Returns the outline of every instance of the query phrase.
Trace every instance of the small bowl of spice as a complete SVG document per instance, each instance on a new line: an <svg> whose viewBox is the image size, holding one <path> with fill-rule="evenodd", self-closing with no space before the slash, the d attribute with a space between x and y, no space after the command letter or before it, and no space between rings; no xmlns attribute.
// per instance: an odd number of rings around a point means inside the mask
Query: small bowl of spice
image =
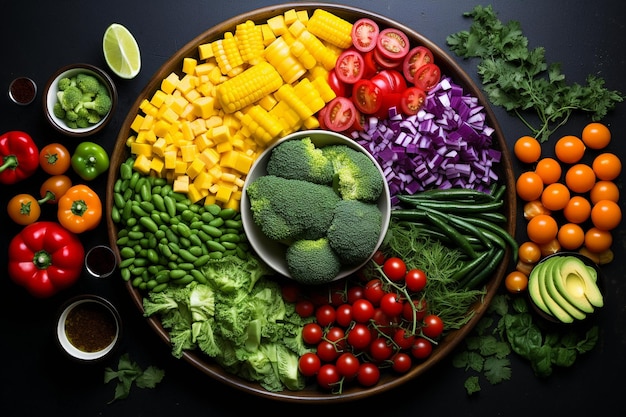
<svg viewBox="0 0 626 417"><path fill-rule="evenodd" d="M63 306L57 320L56 333L56 339L61 349L71 358L83 362L93 362L102 360L107 357L113 352L120 342L122 329L121 318L116 308L108 300L96 295L82 295L71 299Z"/></svg>
<svg viewBox="0 0 626 417"><path fill-rule="evenodd" d="M9 87L9 96L12 101L19 105L27 105L33 102L36 96L37 90L37 86L35 82L31 79L27 77L18 77L12 81Z"/></svg>

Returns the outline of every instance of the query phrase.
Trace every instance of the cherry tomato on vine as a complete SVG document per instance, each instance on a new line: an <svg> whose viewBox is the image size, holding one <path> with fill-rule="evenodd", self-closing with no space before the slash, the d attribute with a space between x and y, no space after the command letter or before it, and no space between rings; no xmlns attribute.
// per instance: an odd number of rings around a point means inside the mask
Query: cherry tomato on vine
<svg viewBox="0 0 626 417"><path fill-rule="evenodd" d="M39 159L40 165L45 172L51 175L58 175L63 174L68 170L71 165L71 154L65 146L59 143L51 143L46 145L40 150Z"/></svg>
<svg viewBox="0 0 626 417"><path fill-rule="evenodd" d="M369 353L374 361L379 362L386 360L390 358L394 352L392 345L386 337L380 336L372 340L369 346Z"/></svg>
<svg viewBox="0 0 626 417"><path fill-rule="evenodd" d="M336 365L328 363L322 365L318 371L316 380L320 388L327 390L332 390L333 387L340 381L341 377L338 371Z"/></svg>
<svg viewBox="0 0 626 417"><path fill-rule="evenodd" d="M408 270L405 276L405 281L406 287L409 291L413 292L417 292L421 291L426 287L427 281L427 276L425 272L419 269L414 269Z"/></svg>
<svg viewBox="0 0 626 417"><path fill-rule="evenodd" d="M300 295L301 295L299 286L295 284L286 283L281 286L281 293L284 300L290 303L296 303L299 299Z"/></svg>
<svg viewBox="0 0 626 417"><path fill-rule="evenodd" d="M321 366L321 361L319 357L315 353L311 352L307 352L299 358L298 369L305 377L309 377L317 374Z"/></svg>
<svg viewBox="0 0 626 417"><path fill-rule="evenodd" d="M329 304L323 304L325 305L318 306L316 310L315 309L315 314L316 320L319 325L323 327L327 326L331 324L335 321L336 316L336 312L334 307Z"/></svg>
<svg viewBox="0 0 626 417"><path fill-rule="evenodd" d="M382 250L377 250L374 254L372 258L372 259L376 264L381 266L383 265L386 258L385 257L384 252L380 251Z"/></svg>
<svg viewBox="0 0 626 417"><path fill-rule="evenodd" d="M326 340L321 340L318 344L316 348L316 352L321 361L327 363L334 362L340 354L340 353L337 349L335 344Z"/></svg>
<svg viewBox="0 0 626 417"><path fill-rule="evenodd" d="M360 385L367 387L377 384L380 378L380 371L378 367L374 364L369 362L361 363L357 376L357 380Z"/></svg>
<svg viewBox="0 0 626 417"><path fill-rule="evenodd" d="M355 301L352 305L351 312L352 319L360 323L366 323L373 318L375 310L374 306L370 300L364 298ZM382 292L382 285L381 290Z"/></svg>
<svg viewBox="0 0 626 417"><path fill-rule="evenodd" d="M403 328L398 328L393 335L393 341L397 344L400 349L410 349L414 343L416 335L411 334Z"/></svg>
<svg viewBox="0 0 626 417"><path fill-rule="evenodd" d="M375 278L367 282L364 288L364 293L365 299L369 300L374 306L378 306L382 297L385 293L381 279Z"/></svg>
<svg viewBox="0 0 626 417"><path fill-rule="evenodd" d="M388 278L392 281L399 281L403 279L406 274L407 269L406 265L403 260L397 257L392 257L387 259L383 265L383 271Z"/></svg>
<svg viewBox="0 0 626 417"><path fill-rule="evenodd" d="M425 316L427 311L427 301L422 298L420 299L416 299L412 300L412 303L406 302L404 303L402 315L403 318L411 322L414 320L413 314L413 309L411 303L415 308L415 320L418 322L422 320Z"/></svg>
<svg viewBox="0 0 626 417"><path fill-rule="evenodd" d="M315 307L313 303L309 300L301 300L296 303L295 308L296 313L301 317L305 318L310 317L314 314L315 310Z"/></svg>
<svg viewBox="0 0 626 417"><path fill-rule="evenodd" d="M434 314L429 314L424 317L423 321L425 326L421 328L424 335L432 339L438 338L442 333L444 329L444 324L441 318Z"/></svg>
<svg viewBox="0 0 626 417"><path fill-rule="evenodd" d="M347 332L347 341L353 348L358 349L364 349L370 344L371 340L371 333L369 329L365 324L361 323L357 323Z"/></svg>
<svg viewBox="0 0 626 417"><path fill-rule="evenodd" d="M407 372L411 369L412 363L411 357L406 353L402 352L398 352L391 358L392 364L392 368L394 371L402 374Z"/></svg>
<svg viewBox="0 0 626 417"><path fill-rule="evenodd" d="M382 297L380 301L380 308L384 314L391 318L400 316L402 314L404 302L397 293L389 292Z"/></svg>
<svg viewBox="0 0 626 417"><path fill-rule="evenodd" d="M318 323L313 322L307 323L303 326L302 331L302 337L305 343L312 344L318 344L322 339L324 333L322 327Z"/></svg>
<svg viewBox="0 0 626 417"><path fill-rule="evenodd" d="M411 349L411 355L418 359L425 359L431 355L433 349L432 344L428 339L422 337L416 337L415 341Z"/></svg>
<svg viewBox="0 0 626 417"><path fill-rule="evenodd" d="M350 287L347 291L347 302L351 304L355 302L357 300L365 297L364 292L364 288L360 285L355 285Z"/></svg>
<svg viewBox="0 0 626 417"><path fill-rule="evenodd" d="M352 313L353 308L351 304L346 303L341 305L336 308L336 318L335 320L337 324L344 327L348 327L352 320L353 320Z"/></svg>
<svg viewBox="0 0 626 417"><path fill-rule="evenodd" d="M361 364L360 360L351 352L343 352L337 359L335 363L337 370L340 375L348 380L354 379L357 375Z"/></svg>

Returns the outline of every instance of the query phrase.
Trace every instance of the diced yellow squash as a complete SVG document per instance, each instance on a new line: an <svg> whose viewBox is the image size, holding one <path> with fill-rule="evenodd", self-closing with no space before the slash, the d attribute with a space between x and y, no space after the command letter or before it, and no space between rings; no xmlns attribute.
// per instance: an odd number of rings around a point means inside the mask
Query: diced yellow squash
<svg viewBox="0 0 626 417"><path fill-rule="evenodd" d="M174 72L171 72L161 83L161 90L167 94L172 94L172 93L176 88L180 80L178 75Z"/></svg>
<svg viewBox="0 0 626 417"><path fill-rule="evenodd" d="M144 119L144 115L140 114L137 114L133 120L133 121L130 126L131 129L136 132L140 132L139 131Z"/></svg>
<svg viewBox="0 0 626 417"><path fill-rule="evenodd" d="M193 183L188 185L187 196L192 203L195 203L201 200L204 196L203 192L199 189Z"/></svg>
<svg viewBox="0 0 626 417"><path fill-rule="evenodd" d="M152 104L149 100L145 99L143 99L139 105L139 109L143 111L146 115L150 115L155 116L158 111L158 108Z"/></svg>
<svg viewBox="0 0 626 417"><path fill-rule="evenodd" d="M231 134L229 127L222 124L222 125L215 126L210 129L210 136L214 142L218 145L225 142L229 141Z"/></svg>
<svg viewBox="0 0 626 417"><path fill-rule="evenodd" d="M170 107L166 107L162 115L161 116L164 120L170 123L173 123L177 121L179 117L179 113L178 113Z"/></svg>
<svg viewBox="0 0 626 417"><path fill-rule="evenodd" d="M162 177L164 173L164 160L156 155L152 157L150 167L151 171L156 172L157 176Z"/></svg>
<svg viewBox="0 0 626 417"><path fill-rule="evenodd" d="M149 175L150 171L151 163L151 159L145 155L141 154L138 154L133 164L133 168L139 172L145 175Z"/></svg>
<svg viewBox="0 0 626 417"><path fill-rule="evenodd" d="M171 127L172 126L170 122L160 119L153 125L153 130L156 136L161 137L165 137L168 133L170 131Z"/></svg>
<svg viewBox="0 0 626 417"><path fill-rule="evenodd" d="M198 63L198 61L194 58L189 57L185 57L184 59L183 57L182 71L186 74L195 74L195 69Z"/></svg>
<svg viewBox="0 0 626 417"><path fill-rule="evenodd" d="M228 185L229 184L220 183L217 191L215 194L216 201L223 203L224 203L228 202L230 198L233 191L232 186Z"/></svg>
<svg viewBox="0 0 626 417"><path fill-rule="evenodd" d="M213 57L213 52L212 47L210 43L204 43L206 44L201 44L198 46L198 50L199 58L202 60L206 60L212 57Z"/></svg>
<svg viewBox="0 0 626 417"><path fill-rule="evenodd" d="M197 135L194 139L194 144L195 144L198 151L198 152L202 152L207 148L211 146L213 146L214 142L208 138L208 137L205 131L204 133Z"/></svg>
<svg viewBox="0 0 626 417"><path fill-rule="evenodd" d="M174 174L177 175L184 175L186 171L187 167L188 164L177 157L176 162L176 164L174 170Z"/></svg>
<svg viewBox="0 0 626 417"><path fill-rule="evenodd" d="M147 143L143 143L135 142L131 144L131 153L138 156L138 155L142 155L148 157L148 158L152 157L152 145Z"/></svg>
<svg viewBox="0 0 626 417"><path fill-rule="evenodd" d="M155 91L155 92L149 102L157 108L159 108L162 106L166 99L168 94L164 92L165 91L158 89L160 90Z"/></svg>
<svg viewBox="0 0 626 417"><path fill-rule="evenodd" d="M198 117L200 117L204 119L208 119L214 113L214 109L215 99L209 96L199 97L192 102L194 107L194 114Z"/></svg>
<svg viewBox="0 0 626 417"><path fill-rule="evenodd" d="M158 156L162 158L163 158L165 154L165 150L167 146L167 142L164 137L160 137L153 143L152 148L153 153Z"/></svg>
<svg viewBox="0 0 626 417"><path fill-rule="evenodd" d="M223 142L216 144L216 149L219 154L229 151L233 149L232 143L230 141L226 141L224 142Z"/></svg>
<svg viewBox="0 0 626 417"><path fill-rule="evenodd" d="M284 12L284 21L287 26L291 25L294 21L298 20L298 18L297 13L295 9L290 9Z"/></svg>
<svg viewBox="0 0 626 417"><path fill-rule="evenodd" d="M177 153L174 149L174 151L169 150L171 151L165 151L164 154L164 166L166 170L174 170L176 167L177 157Z"/></svg>
<svg viewBox="0 0 626 417"><path fill-rule="evenodd" d="M270 44L276 39L276 35L273 32L271 28L268 24L262 24L261 27L263 39L264 46L268 46Z"/></svg>
<svg viewBox="0 0 626 417"><path fill-rule="evenodd" d="M193 144L189 144L191 145L185 145L180 147L181 153L181 157L182 161L189 163L194 161L194 159L196 159L197 154L196 150L196 146Z"/></svg>
<svg viewBox="0 0 626 417"><path fill-rule="evenodd" d="M199 158L195 158L189 165L186 172L188 176L192 179L194 178L204 170L204 162Z"/></svg>
<svg viewBox="0 0 626 417"><path fill-rule="evenodd" d="M183 193L187 193L189 189L189 183L190 185L189 177L186 175L180 175L174 180L173 185L173 191L176 192Z"/></svg>
<svg viewBox="0 0 626 417"><path fill-rule="evenodd" d="M306 10L299 10L295 13L297 13L298 20L304 23L307 23L309 19L308 11Z"/></svg>

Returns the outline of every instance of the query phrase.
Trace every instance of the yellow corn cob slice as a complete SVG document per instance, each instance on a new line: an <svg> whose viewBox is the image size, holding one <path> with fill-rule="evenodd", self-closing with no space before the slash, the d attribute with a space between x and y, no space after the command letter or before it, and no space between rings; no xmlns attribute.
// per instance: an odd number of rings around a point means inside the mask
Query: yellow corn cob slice
<svg viewBox="0 0 626 417"><path fill-rule="evenodd" d="M236 27L235 36L238 42L240 53L244 63L249 63L253 65L259 62L263 59L263 52L265 47L263 37L262 28L249 19L246 23L238 24Z"/></svg>
<svg viewBox="0 0 626 417"><path fill-rule="evenodd" d="M222 73L231 77L233 77L243 71L243 66L244 62L239 51L239 48L237 44L237 40L231 32L226 32L223 39L219 39L211 43L211 46L217 63Z"/></svg>
<svg viewBox="0 0 626 417"><path fill-rule="evenodd" d="M233 113L259 100L265 96L278 90L283 83L282 77L278 72L270 63L263 61L256 65L250 67L238 75L219 84L216 88L216 96L223 110L227 113Z"/></svg>
<svg viewBox="0 0 626 417"><path fill-rule="evenodd" d="M331 70L335 65L337 57L333 52L329 50L319 38L307 30L302 30L296 39L304 45L307 50L316 60L319 63L327 70Z"/></svg>
<svg viewBox="0 0 626 417"><path fill-rule="evenodd" d="M294 82L306 73L306 69L291 52L290 46L287 42L288 37L282 35L274 40L272 43L265 48L265 57L269 63L275 67L285 82L290 84Z"/></svg>
<svg viewBox="0 0 626 417"><path fill-rule="evenodd" d="M350 47L352 44L351 33L353 24L345 20L334 14L322 9L316 9L310 18L307 25L308 31L315 35L319 38L336 46L343 49Z"/></svg>
<svg viewBox="0 0 626 417"><path fill-rule="evenodd" d="M289 106L292 109L297 113L301 120L304 120L309 117L313 115L313 112L307 105L296 93L295 89L289 84L284 84L276 91L275 96L278 100L285 101Z"/></svg>

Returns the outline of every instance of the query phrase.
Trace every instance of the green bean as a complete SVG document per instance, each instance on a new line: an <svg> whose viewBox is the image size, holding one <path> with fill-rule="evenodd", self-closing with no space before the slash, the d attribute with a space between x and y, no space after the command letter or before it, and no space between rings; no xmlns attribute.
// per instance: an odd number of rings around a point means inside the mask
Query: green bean
<svg viewBox="0 0 626 417"><path fill-rule="evenodd" d="M465 288L472 289L476 288L485 281L485 279L493 273L504 257L506 251L500 248L496 250L493 256L488 257L489 261L485 267L478 271L478 272L474 277L464 284Z"/></svg>

